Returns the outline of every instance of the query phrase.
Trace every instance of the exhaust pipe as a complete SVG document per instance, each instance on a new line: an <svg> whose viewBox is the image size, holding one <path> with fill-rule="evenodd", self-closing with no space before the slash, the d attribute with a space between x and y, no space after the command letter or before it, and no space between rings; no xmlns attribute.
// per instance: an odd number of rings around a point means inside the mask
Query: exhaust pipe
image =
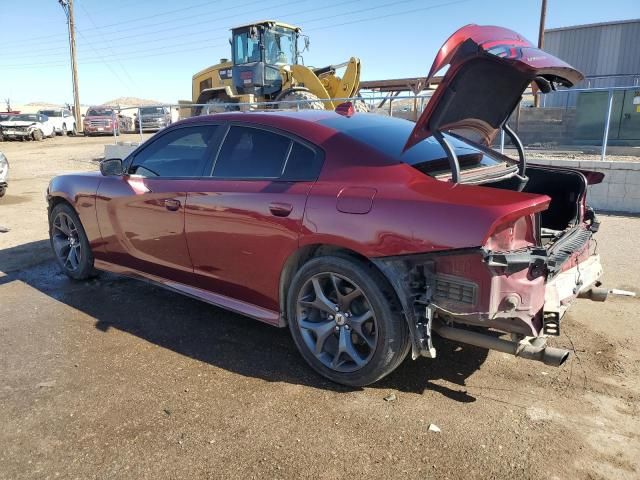
<svg viewBox="0 0 640 480"><path fill-rule="evenodd" d="M494 337L479 333L461 329L449 327L439 324L434 324L432 330L436 332L442 337L450 340L468 344L487 349L494 350L531 360L539 361L547 365L557 367L561 366L567 359L570 353L568 350L545 346L545 344L537 345L531 343L515 342Z"/></svg>

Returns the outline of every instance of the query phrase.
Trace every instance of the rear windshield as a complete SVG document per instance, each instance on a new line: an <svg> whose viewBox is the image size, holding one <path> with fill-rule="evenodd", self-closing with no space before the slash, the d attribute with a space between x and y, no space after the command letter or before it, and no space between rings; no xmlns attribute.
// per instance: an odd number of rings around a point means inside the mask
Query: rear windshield
<svg viewBox="0 0 640 480"><path fill-rule="evenodd" d="M39 113L48 117L62 117L62 111L60 110L40 110Z"/></svg>
<svg viewBox="0 0 640 480"><path fill-rule="evenodd" d="M320 120L319 123L335 129L387 155L413 166L424 173L431 175L438 175L449 171L449 163L445 151L434 137L430 137L422 141L403 153L403 149L415 124L407 120L372 114L357 114L350 118L338 116ZM457 154L461 171L470 170L483 167L502 166L508 166L506 159L498 154L463 140L459 137L445 134Z"/></svg>

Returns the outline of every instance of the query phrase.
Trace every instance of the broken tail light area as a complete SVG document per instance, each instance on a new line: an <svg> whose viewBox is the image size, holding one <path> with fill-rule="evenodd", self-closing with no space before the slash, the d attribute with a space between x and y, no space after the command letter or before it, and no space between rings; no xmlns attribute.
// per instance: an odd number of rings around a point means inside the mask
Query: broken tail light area
<svg viewBox="0 0 640 480"><path fill-rule="evenodd" d="M433 279L428 286L429 303L439 315L453 321L529 336L538 336L542 329L542 311L545 300L545 275L534 276L530 274L531 268L528 264L518 271L507 271L506 267L489 265L482 251L457 255L436 256L433 260Z"/></svg>

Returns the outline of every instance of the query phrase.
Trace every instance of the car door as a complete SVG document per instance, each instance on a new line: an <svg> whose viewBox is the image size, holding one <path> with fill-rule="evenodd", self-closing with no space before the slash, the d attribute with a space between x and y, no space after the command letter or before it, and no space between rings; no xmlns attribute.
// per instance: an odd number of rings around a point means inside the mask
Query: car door
<svg viewBox="0 0 640 480"><path fill-rule="evenodd" d="M253 126L235 124L228 126L215 160L210 179L201 180L200 192L188 193L185 223L187 241L194 267L194 273L200 285L213 292L275 312L279 309L278 295L280 274L287 258L297 249L307 195L317 176L322 164L322 152L316 147L282 133Z"/></svg>
<svg viewBox="0 0 640 480"><path fill-rule="evenodd" d="M98 221L104 243L104 259L109 262L136 271L184 283L191 281L192 268L184 232L184 216L187 191L197 189L197 179L206 171L210 171L217 129L216 125L198 125L175 128L165 132L148 142L125 162L126 174L122 176L105 177L98 188L96 206Z"/></svg>
<svg viewBox="0 0 640 480"><path fill-rule="evenodd" d="M64 110L63 113L63 122L66 126L66 128L68 132L72 132L74 128L73 128L75 124L75 120L70 111L68 110Z"/></svg>
<svg viewBox="0 0 640 480"><path fill-rule="evenodd" d="M52 135L54 131L54 127L53 122L49 117L45 115L39 114L37 118L38 118L38 122L40 123L42 131L44 136L50 136Z"/></svg>

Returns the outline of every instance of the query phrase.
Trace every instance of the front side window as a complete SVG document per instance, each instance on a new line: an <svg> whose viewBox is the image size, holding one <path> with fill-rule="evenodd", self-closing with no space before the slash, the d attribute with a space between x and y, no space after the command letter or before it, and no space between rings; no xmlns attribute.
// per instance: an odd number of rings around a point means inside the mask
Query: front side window
<svg viewBox="0 0 640 480"><path fill-rule="evenodd" d="M261 59L259 41L259 35L254 35L253 37L247 32L237 34L234 38L234 46L235 64L243 64L255 62L259 62Z"/></svg>
<svg viewBox="0 0 640 480"><path fill-rule="evenodd" d="M175 129L159 137L135 156L129 168L129 173L147 177L198 177L202 175L210 157L210 148L213 144L217 125L204 125Z"/></svg>

